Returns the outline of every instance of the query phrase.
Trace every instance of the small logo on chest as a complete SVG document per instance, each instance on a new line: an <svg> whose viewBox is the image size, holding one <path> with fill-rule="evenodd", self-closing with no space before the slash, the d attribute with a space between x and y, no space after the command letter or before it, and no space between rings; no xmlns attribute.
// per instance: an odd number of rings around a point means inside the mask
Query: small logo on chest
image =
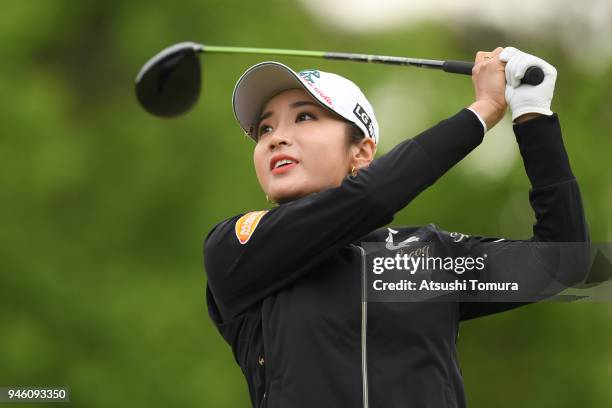
<svg viewBox="0 0 612 408"><path fill-rule="evenodd" d="M394 244L394 240L393 236L399 232L390 228L387 228L389 232L388 236L385 241L387 245L385 245L388 250L395 250L404 247L409 246L410 243L419 241L421 239L416 236L412 236L404 240Z"/></svg>

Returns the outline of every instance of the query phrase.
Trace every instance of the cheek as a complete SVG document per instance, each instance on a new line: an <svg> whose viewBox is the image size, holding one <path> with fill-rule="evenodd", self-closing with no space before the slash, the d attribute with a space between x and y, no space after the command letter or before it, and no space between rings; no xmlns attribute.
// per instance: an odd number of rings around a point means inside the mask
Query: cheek
<svg viewBox="0 0 612 408"><path fill-rule="evenodd" d="M313 169L317 175L328 179L333 178L334 180L346 173L346 168L348 161L348 154L343 140L331 143L328 139L325 143L320 143L313 146L309 155Z"/></svg>
<svg viewBox="0 0 612 408"><path fill-rule="evenodd" d="M261 150L256 147L253 154L253 161L256 173L257 176L260 181L264 181L262 179L266 173L265 171L266 165L264 158L264 156L261 151Z"/></svg>

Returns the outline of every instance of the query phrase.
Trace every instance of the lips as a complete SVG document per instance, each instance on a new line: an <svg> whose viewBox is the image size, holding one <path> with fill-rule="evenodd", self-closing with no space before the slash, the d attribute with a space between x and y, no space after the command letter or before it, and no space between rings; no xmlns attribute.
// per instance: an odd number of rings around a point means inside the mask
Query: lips
<svg viewBox="0 0 612 408"><path fill-rule="evenodd" d="M295 167L299 162L298 160L291 156L284 154L280 154L272 157L270 164L270 169L273 174L279 174L284 173Z"/></svg>

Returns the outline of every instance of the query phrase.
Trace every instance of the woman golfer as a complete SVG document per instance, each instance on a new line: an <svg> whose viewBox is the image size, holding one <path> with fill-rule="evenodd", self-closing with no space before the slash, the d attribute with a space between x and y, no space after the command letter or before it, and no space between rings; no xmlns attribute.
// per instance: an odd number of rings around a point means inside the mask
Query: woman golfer
<svg viewBox="0 0 612 408"><path fill-rule="evenodd" d="M266 62L251 67L240 78L234 90L233 107L238 122L256 144L253 155L255 171L264 194L277 205L272 209L239 214L217 224L207 235L203 252L208 280L206 291L209 314L231 349L246 378L253 407L370 407L377 408L412 407L427 408L464 407L466 402L456 348L459 321L514 307L514 303L450 302L367 302L364 296L369 272L363 242L379 242L393 250L418 242L432 242L444 247L460 246L470 251L505 240L447 232L435 226L384 228L402 208L480 144L486 132L502 119L508 106L512 110L513 127L531 186L529 197L537 221L529 241L582 242L589 241L579 190L564 149L558 118L550 109L556 76L555 68L541 59L510 47L497 47L493 52L477 52L472 78L476 97L473 104L411 139L404 140L386 154L374 160L380 133L372 106L356 85L341 76L317 70L294 71L280 63ZM519 84L524 72L532 64L543 68L545 80L537 86Z"/></svg>

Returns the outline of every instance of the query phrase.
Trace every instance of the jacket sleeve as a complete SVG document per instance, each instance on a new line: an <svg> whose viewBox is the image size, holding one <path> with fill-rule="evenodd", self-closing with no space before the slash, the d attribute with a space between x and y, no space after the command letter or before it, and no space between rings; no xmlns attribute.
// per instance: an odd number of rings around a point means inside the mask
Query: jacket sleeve
<svg viewBox="0 0 612 408"><path fill-rule="evenodd" d="M291 283L306 273L317 271L317 266L339 250L375 229L392 221L394 214L402 208L472 150L481 143L484 130L475 115L466 108L411 139L401 142L385 155L371 162L369 166L361 169L356 177L346 177L340 186L327 189L275 207L262 216L246 242L242 245L237 238L235 228L240 215L228 219L216 225L206 237L204 247L204 261L210 289L223 317L229 318L242 312L250 306Z"/></svg>
<svg viewBox="0 0 612 408"><path fill-rule="evenodd" d="M588 248L589 234L578 184L571 170L568 157L563 144L557 113L550 116L543 116L513 126L526 172L531 184L529 198L535 217L532 237L524 241L472 236L461 240L469 252L488 253L491 267L486 269L485 281L492 282L513 280L524 286L525 293L531 290L537 292L554 283L560 289L570 286L583 280L588 268ZM467 319L511 309L531 302L465 302L460 305L461 319Z"/></svg>

